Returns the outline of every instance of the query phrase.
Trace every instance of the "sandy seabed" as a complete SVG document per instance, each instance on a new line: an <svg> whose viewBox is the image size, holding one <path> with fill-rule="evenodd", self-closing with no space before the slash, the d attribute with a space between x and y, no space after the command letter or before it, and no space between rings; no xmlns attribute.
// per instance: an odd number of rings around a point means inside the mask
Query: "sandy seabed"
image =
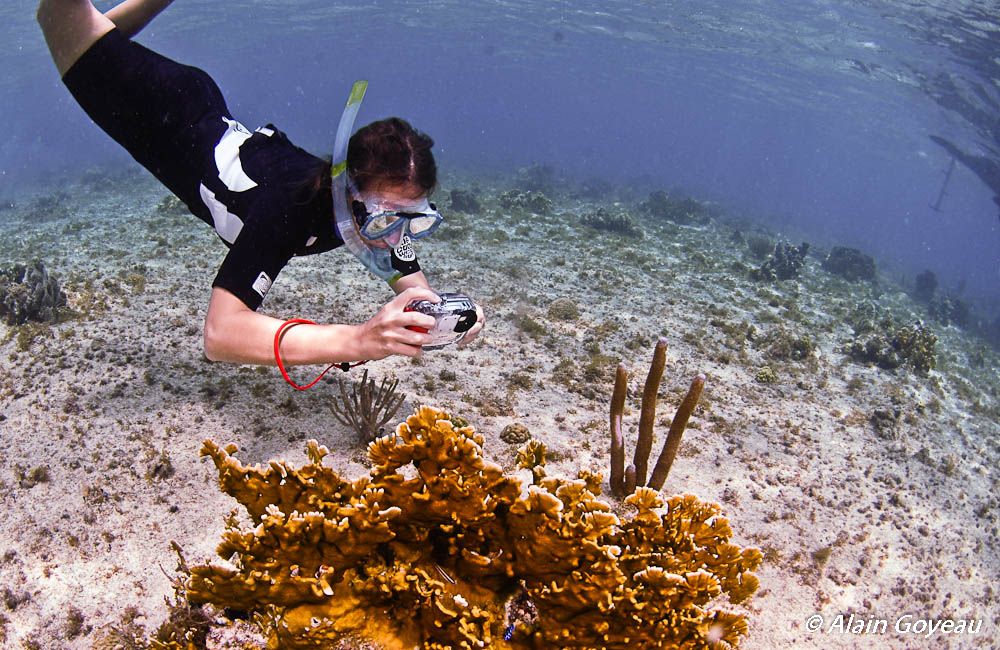
<svg viewBox="0 0 1000 650"><path fill-rule="evenodd" d="M502 428L517 421L552 450L548 474L573 478L580 469L608 474L608 404L616 362L627 364L631 388L625 422L634 442L641 386L658 336L669 340L654 449L658 449L676 405L693 377L703 371L709 380L664 491L689 492L721 504L739 544L762 548L761 589L743 606L751 630L739 647L749 650L788 648L994 648L1000 645L998 498L1000 447L998 356L959 329L928 323L937 337L938 367L925 377L858 364L843 353L855 334L847 322L862 302L906 325L926 316L895 280L881 273L878 288L833 277L810 255L799 279L768 284L751 281L742 270L761 264L733 234L756 226L719 216L703 226L652 222L633 212L646 237L635 240L585 229L578 218L604 204L556 192L554 216L528 216L498 209L497 197L512 181L448 178L439 198L455 187L477 191L487 216L453 214L440 233L418 247L422 265L437 290L467 292L484 305L490 323L478 342L425 354L422 360L388 359L365 365L372 377L396 376L408 397L395 422L419 403L435 404L465 417L485 439L485 456L513 472L516 447L500 440ZM226 250L208 227L189 215L156 210L166 192L144 173L94 171L57 196L11 196L0 213L0 265L40 258L63 285L73 314L53 326L0 327L0 499L0 637L7 648L91 648L132 607L150 632L164 619L175 561L169 545L178 541L190 563L211 557L234 501L217 490L215 468L197 455L204 439L237 444L245 464L280 459L302 465L306 440L316 439L332 450L325 462L350 480L367 474L365 449L329 411L337 385L332 379L302 393L286 385L276 369L212 364L202 355L201 332L211 281ZM391 296L343 250L292 260L261 309L278 317L361 323ZM807 337L816 346L804 360L783 356L775 340ZM561 296L575 300L581 315L573 321L549 317L549 305ZM895 431L878 430L870 420L875 411L899 412ZM606 354L606 375L585 377L584 366ZM923 620L966 622L965 634L946 624L928 635ZM291 371L301 384L319 371L311 367ZM776 383L756 381L765 365L775 371Z"/></svg>

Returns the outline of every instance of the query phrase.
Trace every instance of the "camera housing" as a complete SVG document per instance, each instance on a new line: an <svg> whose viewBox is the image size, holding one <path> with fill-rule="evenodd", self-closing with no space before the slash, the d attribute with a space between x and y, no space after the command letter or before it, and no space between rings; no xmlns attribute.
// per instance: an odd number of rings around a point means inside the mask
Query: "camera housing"
<svg viewBox="0 0 1000 650"><path fill-rule="evenodd" d="M460 341L464 336L476 323L478 319L475 303L466 295L454 293L441 293L441 302L433 303L427 300L416 300L405 306L404 311L417 311L434 317L436 322L434 328L429 330L421 327L411 326L407 329L431 334L434 338L433 343L422 346L423 350L436 350Z"/></svg>

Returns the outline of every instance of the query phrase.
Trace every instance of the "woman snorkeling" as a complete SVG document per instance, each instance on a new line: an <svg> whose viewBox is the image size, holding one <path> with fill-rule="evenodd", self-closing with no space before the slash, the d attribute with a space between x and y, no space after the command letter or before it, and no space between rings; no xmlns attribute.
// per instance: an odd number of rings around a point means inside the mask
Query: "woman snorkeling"
<svg viewBox="0 0 1000 650"><path fill-rule="evenodd" d="M442 220L428 196L438 182L431 139L397 117L374 122L349 135L365 86L356 83L339 129L332 165L293 145L283 133L270 124L251 132L232 117L217 85L203 70L174 62L130 40L173 0L126 0L103 14L88 0L39 0L37 18L62 81L89 116L184 203L192 213L213 226L230 249L213 283L204 329L204 352L210 360L262 364L344 364L394 355L417 356L433 337L424 330L434 327L434 317L405 308L415 300L438 301L416 259L411 240L431 235ZM363 324L307 324L284 329L287 322L256 312L280 270L295 256L324 252L345 245L373 274L387 281L397 296ZM477 321L461 341L466 344L477 336L485 321L477 306Z"/></svg>

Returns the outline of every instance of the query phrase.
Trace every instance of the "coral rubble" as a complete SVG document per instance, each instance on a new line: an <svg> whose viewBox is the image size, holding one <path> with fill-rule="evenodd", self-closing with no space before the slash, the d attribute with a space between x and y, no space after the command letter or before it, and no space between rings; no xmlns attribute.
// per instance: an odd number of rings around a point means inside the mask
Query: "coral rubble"
<svg viewBox="0 0 1000 650"><path fill-rule="evenodd" d="M778 379L777 375L770 366L765 365L758 370L755 375L755 381L764 384L772 384L777 383Z"/></svg>
<svg viewBox="0 0 1000 650"><path fill-rule="evenodd" d="M36 260L28 265L16 264L5 269L0 269L0 317L9 325L21 325L28 321L51 322L56 320L58 309L67 304L67 299L57 280L49 274L41 261Z"/></svg>
<svg viewBox="0 0 1000 650"><path fill-rule="evenodd" d="M897 408L889 409L875 409L870 416L869 421L876 432L880 437L890 440L896 440L900 437L899 426L901 415L901 411Z"/></svg>
<svg viewBox="0 0 1000 650"><path fill-rule="evenodd" d="M184 216L190 214L189 210L182 200L171 194L164 196L157 206L156 209L159 214L170 216Z"/></svg>
<svg viewBox="0 0 1000 650"><path fill-rule="evenodd" d="M561 297L554 300L550 305L548 311L549 318L564 321L576 321L580 316L580 311L576 301L566 297Z"/></svg>
<svg viewBox="0 0 1000 650"><path fill-rule="evenodd" d="M527 427L518 423L513 423L505 427L502 431L500 435L501 440L509 444L522 444L527 442L531 439L531 435Z"/></svg>
<svg viewBox="0 0 1000 650"><path fill-rule="evenodd" d="M847 348L849 355L856 360L873 363L885 369L895 369L907 363L917 375L925 376L936 367L936 356L935 349L938 338L922 324L918 323L911 327L885 328L878 331L863 332L857 335Z"/></svg>
<svg viewBox="0 0 1000 650"><path fill-rule="evenodd" d="M771 359L795 360L802 361L812 356L817 346L808 333L798 336L781 325L770 330L761 339L759 344L765 348L765 355Z"/></svg>
<svg viewBox="0 0 1000 650"><path fill-rule="evenodd" d="M520 649L731 648L748 629L743 616L712 603L724 591L733 604L745 600L759 585L752 573L762 556L755 548L742 549L730 543L731 530L717 507L685 494L663 499L653 490L642 488L625 500L637 513L623 521L598 496L600 482L593 475L569 481L543 476L544 446L534 441L521 451L522 465L536 468L534 483L528 487L483 458L480 439L470 427L457 427L446 412L424 406L368 448L373 467L371 477L348 483L321 463L327 451L312 440L308 447L309 464L297 469L273 461L267 469L242 466L233 456L235 446L222 449L207 440L202 450L218 467L220 486L244 506L253 523L245 528L230 520L217 554L228 562L192 566L185 587L189 600L252 612L275 648L329 648L349 637L385 648L469 649L476 648Z"/></svg>

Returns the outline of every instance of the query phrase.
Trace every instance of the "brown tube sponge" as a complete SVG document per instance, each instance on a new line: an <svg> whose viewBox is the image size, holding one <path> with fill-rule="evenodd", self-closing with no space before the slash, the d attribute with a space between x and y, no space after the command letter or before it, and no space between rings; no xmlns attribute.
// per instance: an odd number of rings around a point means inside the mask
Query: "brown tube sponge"
<svg viewBox="0 0 1000 650"><path fill-rule="evenodd" d="M629 464L625 471L624 482L624 487L625 493L630 495L634 493L636 489L636 473L634 464Z"/></svg>
<svg viewBox="0 0 1000 650"><path fill-rule="evenodd" d="M624 496L624 441L622 427L622 419L625 403L627 388L627 374L624 364L619 364L617 368L614 389L611 401L610 412L610 431L611 437L610 458L611 462L610 473L610 485L612 493L617 496Z"/></svg>
<svg viewBox="0 0 1000 650"><path fill-rule="evenodd" d="M636 471L636 484L643 486L646 482L648 463L652 447L653 433L657 395L665 365L667 342L666 338L660 338L655 346L654 355L644 387L641 407L639 428L634 460Z"/></svg>
<svg viewBox="0 0 1000 650"><path fill-rule="evenodd" d="M699 374L693 381L686 396L678 408L672 421L665 443L649 481L647 487L657 490L662 489L680 444L681 438L691 415L696 407L703 389L706 378L704 374Z"/></svg>

